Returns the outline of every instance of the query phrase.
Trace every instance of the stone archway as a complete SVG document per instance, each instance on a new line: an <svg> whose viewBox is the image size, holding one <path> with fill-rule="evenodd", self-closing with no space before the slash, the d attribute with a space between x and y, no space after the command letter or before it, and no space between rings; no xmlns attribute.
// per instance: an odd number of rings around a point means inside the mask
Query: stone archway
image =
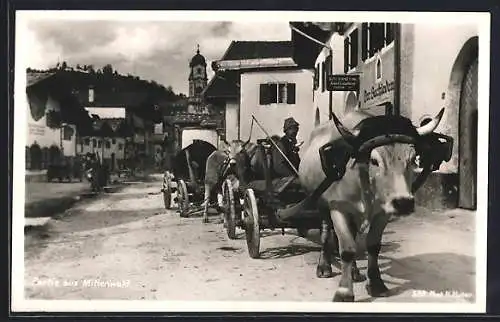
<svg viewBox="0 0 500 322"><path fill-rule="evenodd" d="M464 45L460 51L453 65L448 91L449 93L447 118L450 125L449 133L456 139L454 145L454 151L457 151L450 162L451 169L458 172L458 207L468 209L476 209L477 185L477 114L478 106L477 102L478 72L478 37L471 37Z"/></svg>

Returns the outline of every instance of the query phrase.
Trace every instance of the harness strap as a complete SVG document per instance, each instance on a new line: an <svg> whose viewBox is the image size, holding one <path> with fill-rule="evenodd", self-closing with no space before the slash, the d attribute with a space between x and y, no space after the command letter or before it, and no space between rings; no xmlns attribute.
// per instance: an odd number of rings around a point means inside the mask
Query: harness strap
<svg viewBox="0 0 500 322"><path fill-rule="evenodd" d="M373 212L372 214L373 206L373 193L370 187L370 182L368 168L368 164L364 164L358 167L359 171L359 175L361 188L361 197L365 208L364 211L364 220L370 222L372 218Z"/></svg>

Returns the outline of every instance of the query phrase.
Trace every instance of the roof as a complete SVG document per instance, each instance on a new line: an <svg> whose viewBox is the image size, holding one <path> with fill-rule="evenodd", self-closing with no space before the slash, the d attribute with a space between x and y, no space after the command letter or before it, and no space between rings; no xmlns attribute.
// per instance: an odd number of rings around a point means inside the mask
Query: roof
<svg viewBox="0 0 500 322"><path fill-rule="evenodd" d="M190 62L189 66L191 67L199 65L207 66L206 61L204 56L200 54L199 50L198 48L196 55L193 56Z"/></svg>
<svg viewBox="0 0 500 322"><path fill-rule="evenodd" d="M313 68L316 60L319 54L324 48L324 47L292 29L291 30L291 37L293 45L293 59L300 67L307 68ZM325 43L333 33L334 23L302 22L290 22L290 27L293 27L321 42Z"/></svg>
<svg viewBox="0 0 500 322"><path fill-rule="evenodd" d="M27 82L26 87L29 87L34 85L44 80L49 78L56 74L53 72L27 72Z"/></svg>
<svg viewBox="0 0 500 322"><path fill-rule="evenodd" d="M232 41L226 52L220 60L241 60L248 59L271 58L293 57L293 47L291 41Z"/></svg>
<svg viewBox="0 0 500 322"><path fill-rule="evenodd" d="M212 78L202 93L205 98L229 98L238 97L240 90L237 84L239 83L239 73L232 71L218 71Z"/></svg>

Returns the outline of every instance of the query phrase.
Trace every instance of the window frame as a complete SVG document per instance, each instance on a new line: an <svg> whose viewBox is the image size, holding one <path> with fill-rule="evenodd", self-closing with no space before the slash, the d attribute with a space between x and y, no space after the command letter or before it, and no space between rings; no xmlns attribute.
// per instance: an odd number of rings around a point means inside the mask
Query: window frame
<svg viewBox="0 0 500 322"><path fill-rule="evenodd" d="M296 105L297 100L296 83L292 82L282 81L278 81L274 82L263 83L259 84L259 106L282 105ZM292 91L293 87L293 99L290 99L290 94Z"/></svg>
<svg viewBox="0 0 500 322"><path fill-rule="evenodd" d="M395 23L378 23L369 22L361 24L361 62L366 63L373 61L377 55L380 55L393 46L395 38L394 29L395 31ZM372 28L377 24L381 24L383 28L379 30L383 35L383 40L380 48L376 49L371 45L374 40L372 34L376 30ZM363 57L366 51L366 56L364 59Z"/></svg>

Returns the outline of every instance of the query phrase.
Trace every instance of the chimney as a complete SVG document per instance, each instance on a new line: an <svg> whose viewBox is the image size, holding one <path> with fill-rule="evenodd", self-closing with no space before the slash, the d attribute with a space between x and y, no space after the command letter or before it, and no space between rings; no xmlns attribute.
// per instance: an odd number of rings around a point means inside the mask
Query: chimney
<svg viewBox="0 0 500 322"><path fill-rule="evenodd" d="M93 103L94 101L94 88L90 87L89 86L88 99L89 103Z"/></svg>

